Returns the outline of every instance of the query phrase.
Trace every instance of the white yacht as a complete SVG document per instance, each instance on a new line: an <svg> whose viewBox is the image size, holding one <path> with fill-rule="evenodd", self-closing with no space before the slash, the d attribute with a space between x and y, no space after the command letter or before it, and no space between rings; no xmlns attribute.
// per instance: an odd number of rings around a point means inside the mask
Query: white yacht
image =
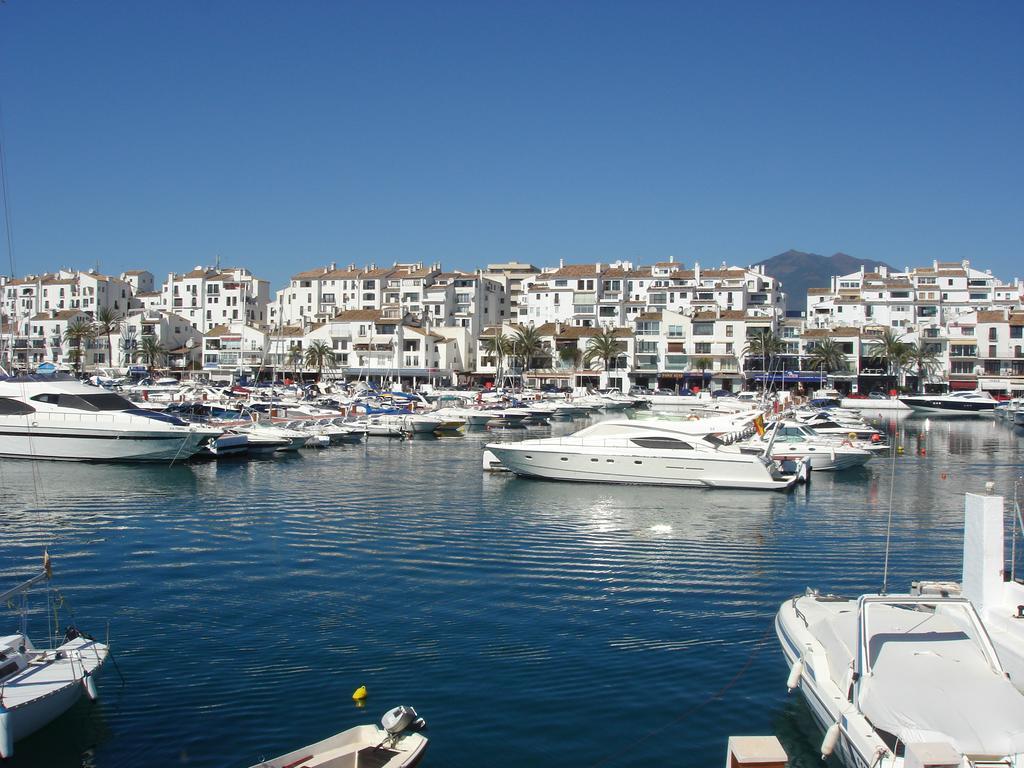
<svg viewBox="0 0 1024 768"><path fill-rule="evenodd" d="M625 421L602 422L566 437L487 444L484 456L485 469L504 469L522 476L571 481L770 490L788 490L800 479L800 473L784 474L777 463L763 456L742 452L737 446L727 444L705 425L692 422Z"/></svg>
<svg viewBox="0 0 1024 768"><path fill-rule="evenodd" d="M76 703L83 692L93 701L98 697L94 677L109 655L108 646L93 639L73 627L69 627L62 642L53 648L37 648L23 631L0 638L0 759L13 756L15 742L35 732L60 716ZM24 596L33 586L51 578L50 557L44 556L43 571L22 584L0 595L0 606Z"/></svg>
<svg viewBox="0 0 1024 768"><path fill-rule="evenodd" d="M304 446L309 439L309 433L297 430L289 429L279 424L262 421L258 421L238 427L238 431L245 432L251 437L255 434L268 436L274 438L283 440L287 443L276 449L280 452L287 452L296 451Z"/></svg>
<svg viewBox="0 0 1024 768"><path fill-rule="evenodd" d="M371 423L397 427L407 433L414 434L432 433L446 423L445 419L428 414L374 414L369 419Z"/></svg>
<svg viewBox="0 0 1024 768"><path fill-rule="evenodd" d="M947 394L901 396L900 401L914 410L927 413L966 416L992 415L998 403L989 393L978 390L971 391L954 392Z"/></svg>
<svg viewBox="0 0 1024 768"><path fill-rule="evenodd" d="M86 385L68 376L25 375L0 380L0 456L39 459L98 461L168 461L185 459L193 455L205 444L220 435L223 430L189 424L169 415L139 408L118 394Z"/></svg>
<svg viewBox="0 0 1024 768"><path fill-rule="evenodd" d="M874 455L871 451L855 446L848 440L841 443L819 436L810 428L795 422L786 421L768 425L765 435L750 437L743 445L744 449L748 449L761 454L771 441L770 457L785 464L801 460L805 461L811 470L822 471L837 471L864 465Z"/></svg>
<svg viewBox="0 0 1024 768"><path fill-rule="evenodd" d="M1024 762L1024 697L1012 685L973 605L966 598L912 595L877 595L846 599L810 592L783 603L774 624L790 672L787 687L800 689L816 721L826 731L821 750L823 757L834 753L850 768L1017 766Z"/></svg>

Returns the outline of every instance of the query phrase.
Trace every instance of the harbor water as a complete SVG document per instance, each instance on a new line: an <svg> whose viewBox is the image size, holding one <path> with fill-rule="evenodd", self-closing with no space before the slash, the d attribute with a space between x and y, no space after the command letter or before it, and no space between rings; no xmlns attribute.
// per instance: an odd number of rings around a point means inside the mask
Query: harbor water
<svg viewBox="0 0 1024 768"><path fill-rule="evenodd" d="M568 484L481 473L481 448L493 435L369 442L275 458L161 466L0 461L0 591L37 572L44 547L54 559L54 582L64 599L59 621L111 639L115 661L103 669L96 705L82 699L68 714L18 745L10 767L245 766L372 720L396 704L413 704L428 721L430 744L423 765L454 767L720 765L729 734L778 734L797 766L819 765L820 737L797 695L786 695L786 670L771 625L780 602L810 586L849 596L881 588L891 498L890 590L904 592L915 578L959 580L964 491L982 491L987 480L1009 497L1024 460L1024 432L994 419L882 419L903 453L842 474L814 472L811 484L790 494ZM35 593L29 635L44 642L47 624L42 593ZM17 631L18 615L3 606L3 634ZM364 683L370 693L363 710L352 701L352 691Z"/></svg>

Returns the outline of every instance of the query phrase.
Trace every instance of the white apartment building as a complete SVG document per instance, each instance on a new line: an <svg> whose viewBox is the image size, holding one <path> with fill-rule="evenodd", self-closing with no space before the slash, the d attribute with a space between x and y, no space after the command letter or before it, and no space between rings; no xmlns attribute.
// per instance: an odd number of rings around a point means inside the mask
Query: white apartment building
<svg viewBox="0 0 1024 768"><path fill-rule="evenodd" d="M174 313L160 310L133 311L123 319L120 327L112 336L113 353L112 366L123 367L143 362L143 351L146 339L151 338L158 342L167 353L161 364L168 367L183 369L200 360L203 344L203 335L185 318Z"/></svg>
<svg viewBox="0 0 1024 768"><path fill-rule="evenodd" d="M247 375L257 371L266 364L265 350L270 342L268 332L255 326L240 321L214 326L203 334L201 342L202 366L203 370L212 375L232 376L240 373ZM282 366L288 363L287 354L281 354Z"/></svg>
<svg viewBox="0 0 1024 768"><path fill-rule="evenodd" d="M199 330L204 333L215 326L239 322L257 325L267 324L269 297L269 282L255 277L249 270L242 268L223 268L197 267L185 274L170 274L161 291L161 308L185 317Z"/></svg>
<svg viewBox="0 0 1024 768"><path fill-rule="evenodd" d="M423 317L426 323L432 326L458 327L466 329L472 338L477 338L487 326L502 322L508 317L508 308L503 284L477 273L450 272L435 275L432 283L423 292Z"/></svg>
<svg viewBox="0 0 1024 768"><path fill-rule="evenodd" d="M123 315L128 310L132 292L131 284L123 280L99 274L94 271L83 272L66 270L53 273L29 276L8 281L4 288L3 313L17 323L42 312L80 309L93 315L101 308L106 307Z"/></svg>
<svg viewBox="0 0 1024 768"><path fill-rule="evenodd" d="M120 274L120 279L131 286L133 295L144 293L154 292L155 288L155 279L153 273L147 270L130 270Z"/></svg>
<svg viewBox="0 0 1024 768"><path fill-rule="evenodd" d="M67 339L66 333L69 326L76 323L91 323L92 316L80 309L52 309L34 315L20 324L20 332L13 340L13 366L19 369L34 369L44 363L52 363L63 368L79 367L83 370L88 370L98 365L107 365L107 339L82 339L77 342Z"/></svg>
<svg viewBox="0 0 1024 768"><path fill-rule="evenodd" d="M984 271L973 268L967 260L960 262L934 262L928 267L918 267L894 273L883 266L876 272L860 271L846 275L833 277L829 287L808 289L808 327L854 326L875 325L907 330L919 327L940 327L956 321L962 315L980 310L1020 306L1024 289L1019 280L1007 285L992 275L991 270Z"/></svg>
<svg viewBox="0 0 1024 768"><path fill-rule="evenodd" d="M562 265L557 269L541 273L530 280L519 308L519 320L526 323L565 322L575 326L617 325L628 324L645 311L665 310L684 313L720 309L779 319L785 317L785 296L778 281L764 273L763 268L724 267L716 269L703 268L698 264L688 271L681 262L661 262L649 267L634 267L629 261L606 264Z"/></svg>
<svg viewBox="0 0 1024 768"><path fill-rule="evenodd" d="M519 312L525 288L533 278L542 272L539 268L531 264L516 262L488 264L486 269L480 272L483 276L501 284L505 294L508 309L507 317L514 320L519 318Z"/></svg>
<svg viewBox="0 0 1024 768"><path fill-rule="evenodd" d="M426 267L420 263L395 264L392 268L378 268L374 264L360 270L353 265L340 269L333 263L324 267L298 273L292 276L287 287L277 292L269 317L271 326L288 325L308 325L329 320L339 312L360 309L381 309L385 307L419 315L423 311L424 291L441 271L437 265Z"/></svg>

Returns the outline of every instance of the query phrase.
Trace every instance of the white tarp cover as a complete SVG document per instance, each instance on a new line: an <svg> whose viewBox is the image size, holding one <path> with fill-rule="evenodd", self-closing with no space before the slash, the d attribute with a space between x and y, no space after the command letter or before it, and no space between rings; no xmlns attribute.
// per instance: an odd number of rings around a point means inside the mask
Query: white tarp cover
<svg viewBox="0 0 1024 768"><path fill-rule="evenodd" d="M826 653L831 678L846 696L845 688L848 684L851 665L855 655L854 650L857 645L857 612L855 603L847 603L848 607L829 617L811 625L811 632L822 645Z"/></svg>
<svg viewBox="0 0 1024 768"><path fill-rule="evenodd" d="M998 674L990 667L981 648L970 636L970 625L951 616L911 610L885 605L873 605L868 608L869 653L872 659L871 673L862 678L858 705L875 728L892 733L905 743L948 741L963 754L1006 756L1024 752L1024 698L1003 675Z"/></svg>

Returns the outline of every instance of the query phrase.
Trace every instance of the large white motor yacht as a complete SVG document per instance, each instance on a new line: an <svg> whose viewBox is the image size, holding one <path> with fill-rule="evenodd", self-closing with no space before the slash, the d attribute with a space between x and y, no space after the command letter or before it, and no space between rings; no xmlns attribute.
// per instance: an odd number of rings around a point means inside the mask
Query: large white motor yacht
<svg viewBox="0 0 1024 768"><path fill-rule="evenodd" d="M68 376L27 375L0 380L0 456L18 458L91 461L166 461L187 459L199 450L205 443L221 434L221 430L191 425L174 417L140 408L118 394L86 385Z"/></svg>
<svg viewBox="0 0 1024 768"><path fill-rule="evenodd" d="M972 604L965 598L910 595L866 596L850 600L810 592L783 603L774 623L790 672L787 685L791 690L799 687L816 721L826 731L821 750L823 757L834 752L849 768L892 768L930 766L1018 766L1024 759L1024 699L1007 677L996 652Z"/></svg>
<svg viewBox="0 0 1024 768"><path fill-rule="evenodd" d="M505 443L491 443L486 446L484 461L487 469L505 469L522 476L571 481L770 490L788 490L799 479L798 474L784 474L777 463L763 456L742 452L737 446L726 444L702 422L636 421L605 421L563 438L534 439Z"/></svg>
<svg viewBox="0 0 1024 768"><path fill-rule="evenodd" d="M964 416L993 415L998 402L986 392L979 391L966 391L935 395L916 395L899 397L900 401L914 410L934 414L942 414Z"/></svg>

